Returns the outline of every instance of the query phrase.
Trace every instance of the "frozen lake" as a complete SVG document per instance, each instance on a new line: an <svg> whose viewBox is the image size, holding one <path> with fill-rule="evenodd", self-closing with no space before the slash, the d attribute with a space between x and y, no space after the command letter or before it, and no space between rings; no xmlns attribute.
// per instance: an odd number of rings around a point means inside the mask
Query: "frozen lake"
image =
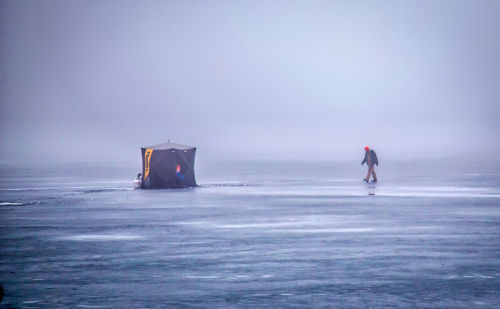
<svg viewBox="0 0 500 309"><path fill-rule="evenodd" d="M358 163L254 162L202 162L197 164L198 188L182 190L131 190L131 182L139 168L97 165L46 165L35 167L2 166L0 180L0 281L5 291L2 307L56 308L259 307L464 307L500 307L500 170L477 164L442 165L438 162L399 163L378 168L379 182L376 186L364 184L361 180L367 171Z"/></svg>

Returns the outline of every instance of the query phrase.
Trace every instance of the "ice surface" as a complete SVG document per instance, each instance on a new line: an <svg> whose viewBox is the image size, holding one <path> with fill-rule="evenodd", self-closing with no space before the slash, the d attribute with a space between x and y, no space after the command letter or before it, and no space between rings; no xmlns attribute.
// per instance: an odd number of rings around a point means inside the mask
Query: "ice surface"
<svg viewBox="0 0 500 309"><path fill-rule="evenodd" d="M400 174L401 169L378 168L380 183L368 186L361 181L365 170L328 163L305 163L254 163L235 164L222 174L216 168L202 167L196 172L201 187L184 190L130 190L136 172L125 167L112 169L89 167L69 172L67 168L44 170L3 168L0 178L0 280L6 292L2 306L66 308L181 307L279 307L292 306L315 307L498 307L500 303L500 175L497 171L468 165L466 170L418 169L407 175Z"/></svg>

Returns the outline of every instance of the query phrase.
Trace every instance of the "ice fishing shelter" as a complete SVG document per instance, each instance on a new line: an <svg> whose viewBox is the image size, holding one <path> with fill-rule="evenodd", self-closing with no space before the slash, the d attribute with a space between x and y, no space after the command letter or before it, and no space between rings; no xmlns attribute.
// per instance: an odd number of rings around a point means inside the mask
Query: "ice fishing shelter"
<svg viewBox="0 0 500 309"><path fill-rule="evenodd" d="M141 148L142 158L142 175L141 188L146 189L171 188L183 188L196 186L194 167L194 163L196 148L194 147L167 142L166 143L143 147Z"/></svg>

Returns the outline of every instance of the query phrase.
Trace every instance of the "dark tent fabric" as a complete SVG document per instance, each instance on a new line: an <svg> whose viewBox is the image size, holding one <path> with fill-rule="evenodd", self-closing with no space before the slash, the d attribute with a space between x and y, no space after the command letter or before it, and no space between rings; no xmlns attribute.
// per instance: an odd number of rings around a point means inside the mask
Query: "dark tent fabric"
<svg viewBox="0 0 500 309"><path fill-rule="evenodd" d="M196 186L194 167L194 163L196 148L194 147L177 144L168 142L170 143L159 144L150 146L141 147L142 161L142 177L141 188L146 189L171 188L183 188Z"/></svg>

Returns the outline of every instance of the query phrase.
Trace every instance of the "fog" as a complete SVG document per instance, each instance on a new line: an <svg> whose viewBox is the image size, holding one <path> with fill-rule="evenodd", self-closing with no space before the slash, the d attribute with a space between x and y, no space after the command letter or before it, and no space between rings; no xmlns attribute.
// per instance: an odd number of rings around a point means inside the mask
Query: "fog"
<svg viewBox="0 0 500 309"><path fill-rule="evenodd" d="M6 1L2 0L0 10L0 158L2 162L14 160L112 161L140 161L139 147L170 140L198 147L198 158L338 160L362 159L365 144L373 147L381 158L404 159L460 157L496 158L500 148L500 1L490 1Z"/></svg>

